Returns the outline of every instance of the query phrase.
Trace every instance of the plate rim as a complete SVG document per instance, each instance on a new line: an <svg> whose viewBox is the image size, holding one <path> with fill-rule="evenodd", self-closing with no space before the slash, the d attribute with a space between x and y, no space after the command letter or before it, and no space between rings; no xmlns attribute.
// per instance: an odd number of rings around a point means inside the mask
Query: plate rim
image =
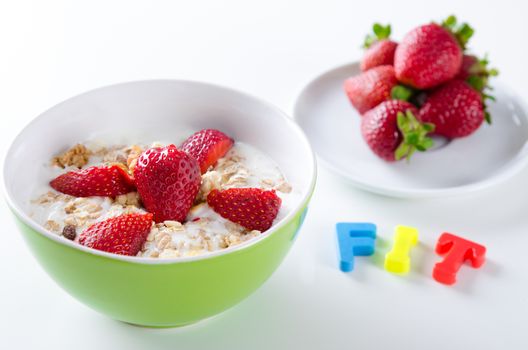
<svg viewBox="0 0 528 350"><path fill-rule="evenodd" d="M323 165L333 173L337 175L355 186L363 190L381 195L398 198L434 198L456 196L481 191L505 182L517 174L528 165L528 152L521 151L528 147L528 138L522 147L520 152L508 162L504 165L502 170L486 179L464 185L433 189L400 189L393 186L373 185L365 182L358 178L347 173L321 155L316 147L312 147L318 158L318 163ZM350 61L330 68L320 73L308 80L299 90L290 109L293 117L295 121L308 136L302 125L299 108L300 102L304 96L313 85L327 75L339 70L354 66L359 67L359 61ZM528 107L524 100L514 91L498 79L495 84L515 101L525 113L528 116Z"/></svg>

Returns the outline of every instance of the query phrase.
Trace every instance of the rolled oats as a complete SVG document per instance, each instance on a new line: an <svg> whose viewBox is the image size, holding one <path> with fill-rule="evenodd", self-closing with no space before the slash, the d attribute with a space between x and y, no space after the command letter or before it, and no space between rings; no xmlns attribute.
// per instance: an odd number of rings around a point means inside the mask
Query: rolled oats
<svg viewBox="0 0 528 350"><path fill-rule="evenodd" d="M265 188L272 188L276 185L275 184L274 180L270 179L264 179L260 181L260 185Z"/></svg>
<svg viewBox="0 0 528 350"><path fill-rule="evenodd" d="M203 250L191 250L187 252L186 251L185 256L187 256L189 257L201 255L205 253L205 251Z"/></svg>
<svg viewBox="0 0 528 350"><path fill-rule="evenodd" d="M129 147L124 150L128 153L126 163L129 169L132 171L137 163L137 160L144 150L144 148L138 145L133 145Z"/></svg>
<svg viewBox="0 0 528 350"><path fill-rule="evenodd" d="M124 207L129 206L140 207L140 198L137 192L129 192L129 193L116 196L115 200L115 204L116 203L123 206Z"/></svg>
<svg viewBox="0 0 528 350"><path fill-rule="evenodd" d="M170 245L171 241L171 237L170 235L165 233L157 243L157 248L161 250L166 248Z"/></svg>
<svg viewBox="0 0 528 350"><path fill-rule="evenodd" d="M165 222L164 220L164 225L172 230L176 231L180 230L184 230L184 228L182 224L180 222L171 220L166 220Z"/></svg>
<svg viewBox="0 0 528 350"><path fill-rule="evenodd" d="M227 242L228 246L230 246L238 244L241 242L240 238L241 237L235 234L231 233L228 237L227 235Z"/></svg>
<svg viewBox="0 0 528 350"><path fill-rule="evenodd" d="M147 242L151 242L154 241L155 237L155 235L156 235L158 231L157 232L157 228L153 227L150 232L148 236L147 237Z"/></svg>
<svg viewBox="0 0 528 350"><path fill-rule="evenodd" d="M231 233L236 233L243 232L244 230L244 228L240 225L236 223L230 221L226 221L225 226L227 230Z"/></svg>
<svg viewBox="0 0 528 350"><path fill-rule="evenodd" d="M149 257L156 258L160 256L160 255L159 251L155 250L151 251L150 251L148 255Z"/></svg>
<svg viewBox="0 0 528 350"><path fill-rule="evenodd" d="M158 256L160 258L176 258L180 256L179 252L176 250L172 248L170 248L162 251Z"/></svg>
<svg viewBox="0 0 528 350"><path fill-rule="evenodd" d="M284 193L291 193L292 189L292 186L287 182L283 179L276 188L276 190L281 192Z"/></svg>
<svg viewBox="0 0 528 350"><path fill-rule="evenodd" d="M202 175L200 190L194 205L188 215L188 219L185 223L169 220L154 224L137 256L157 258L175 258L185 256L194 256L240 244L260 235L261 231L249 231L240 225L225 219L215 213L206 203L207 196L214 189L221 190L230 188L253 187L276 190L283 193L289 193L292 189L280 173L274 178L274 173L266 172L259 177L252 173L255 169L248 165L245 158L232 149L226 156L218 160L217 164ZM145 211L137 192L132 192L111 198L96 197L76 198L53 191L49 191L31 202L52 209L57 214L45 216L51 220L44 221L46 228L73 241L79 232L96 222L120 215ZM99 161L105 165L116 164L132 172L138 158L147 147L140 145L101 147L89 149L82 145L76 145L63 155L54 158L53 163L59 166L85 166L89 160L95 164ZM152 147L164 146L159 143L154 143Z"/></svg>
<svg viewBox="0 0 528 350"><path fill-rule="evenodd" d="M60 231L60 224L57 222L53 220L47 220L44 226L47 230L57 233Z"/></svg>
<svg viewBox="0 0 528 350"><path fill-rule="evenodd" d="M62 194L61 193L48 191L47 193L43 194L30 202L34 204L44 205L63 201L68 201L74 198L68 195Z"/></svg>
<svg viewBox="0 0 528 350"><path fill-rule="evenodd" d="M240 167L239 167L235 173L229 177L229 178L223 187L227 188L236 187L242 187L247 185L248 183L249 173L246 168Z"/></svg>
<svg viewBox="0 0 528 350"><path fill-rule="evenodd" d="M202 181L200 189L198 196L198 202L202 202L206 200L208 194L214 189L221 189L222 183L223 178L221 173L217 171L213 170L214 171L209 171L202 175Z"/></svg>
<svg viewBox="0 0 528 350"><path fill-rule="evenodd" d="M117 163L126 165L127 161L128 155L126 151L126 146L113 146L106 149L106 153L104 153L102 157L102 161L105 163Z"/></svg>
<svg viewBox="0 0 528 350"><path fill-rule="evenodd" d="M75 227L80 226L75 217L76 216L70 215L64 219L64 222L66 225L75 226Z"/></svg>
<svg viewBox="0 0 528 350"><path fill-rule="evenodd" d="M91 153L83 144L77 144L71 148L64 153L52 159L52 164L59 167L63 168L71 166L74 166L80 169L88 163Z"/></svg>

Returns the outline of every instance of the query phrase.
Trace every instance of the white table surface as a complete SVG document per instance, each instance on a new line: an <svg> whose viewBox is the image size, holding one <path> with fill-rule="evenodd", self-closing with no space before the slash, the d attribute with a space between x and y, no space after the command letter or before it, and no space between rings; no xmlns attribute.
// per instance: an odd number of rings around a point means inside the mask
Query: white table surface
<svg viewBox="0 0 528 350"><path fill-rule="evenodd" d="M290 349L294 348L421 349L528 349L528 211L528 170L496 188L461 197L429 200L396 200L359 191L321 167L317 187L304 227L295 245L279 269L263 287L239 305L213 319L186 328L167 330L142 329L113 321L81 305L52 282L28 252L2 200L0 210L2 238L0 297L0 343L2 348L148 349ZM89 89L122 81L153 78L179 78L208 81L236 88L267 99L290 113L295 96L304 83L323 70L360 57L360 42L373 21L392 22L397 38L417 23L442 18L453 12L472 23L477 30L472 45L478 53L489 52L494 65L501 69L501 80L528 99L524 83L528 80L525 18L528 7L519 1L470 2L444 0L431 3L427 1L325 1L317 4L306 1L267 1L242 1L63 1L5 1L0 4L0 147L3 154L15 134L36 115L57 102ZM413 251L412 274L403 278L388 274L372 259L358 259L355 273L343 274L337 268L333 237L335 221L372 221L378 224L380 239L388 245L394 225L403 224L419 227L422 243ZM437 257L432 249L442 231L451 231L487 245L489 259L479 271L464 266L459 274L459 283L452 287L441 286L429 276Z"/></svg>

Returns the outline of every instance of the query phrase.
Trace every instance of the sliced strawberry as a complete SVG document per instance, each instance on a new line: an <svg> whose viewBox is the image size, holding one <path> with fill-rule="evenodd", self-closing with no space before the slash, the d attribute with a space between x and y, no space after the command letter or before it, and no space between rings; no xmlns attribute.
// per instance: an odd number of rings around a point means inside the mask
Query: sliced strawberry
<svg viewBox="0 0 528 350"><path fill-rule="evenodd" d="M190 136L179 148L197 160L200 166L201 173L203 174L231 149L234 143L233 139L218 130L212 129L204 129Z"/></svg>
<svg viewBox="0 0 528 350"><path fill-rule="evenodd" d="M79 237L79 243L84 246L103 251L123 255L135 256L141 250L142 246L151 230L153 215L149 213L145 214L133 213L110 218L92 225L82 232Z"/></svg>
<svg viewBox="0 0 528 350"><path fill-rule="evenodd" d="M199 166L196 160L184 152L179 150L173 144L163 148L157 147L148 149L141 154L134 169L134 175L138 192L146 209L153 214L155 222L161 222L167 220L184 221L195 199L200 187L201 179Z"/></svg>
<svg viewBox="0 0 528 350"><path fill-rule="evenodd" d="M233 222L237 223L250 230L266 231L272 226L273 222L277 215L281 205L281 200L276 194L274 190L264 190L256 188L234 188L225 190L214 190L210 192L207 198L208 204L219 214L223 217Z"/></svg>
<svg viewBox="0 0 528 350"><path fill-rule="evenodd" d="M73 171L60 175L49 183L51 187L60 192L77 197L104 196L113 197L136 190L134 184L128 173L124 169L117 165L111 166L95 166L77 171Z"/></svg>

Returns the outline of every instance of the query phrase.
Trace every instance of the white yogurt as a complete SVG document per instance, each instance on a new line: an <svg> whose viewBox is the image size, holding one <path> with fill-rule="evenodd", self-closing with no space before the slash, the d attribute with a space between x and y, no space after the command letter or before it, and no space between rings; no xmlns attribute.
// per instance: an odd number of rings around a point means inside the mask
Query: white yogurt
<svg viewBox="0 0 528 350"><path fill-rule="evenodd" d="M161 224L154 226L148 239L139 255L157 257L174 257L203 254L208 252L226 248L226 246L243 243L260 235L258 231L249 232L223 218L205 203L192 207L184 226L172 227ZM283 200L275 223L283 218L293 209L292 205L301 193L295 188L291 189L276 163L264 153L245 143L237 142L226 156L218 162L217 166L203 176L203 184L209 178L212 188L253 187L266 189L277 188L276 193ZM55 233L60 235L67 219L71 220L72 215L89 216L77 225L78 233L98 221L129 212L145 212L142 208L121 205L106 197L92 197L80 199L62 195L58 199L42 204L34 202L30 204L32 217L40 224L48 228L50 221L58 223L60 227L55 227ZM56 166L48 165L42 175L50 180L67 171L76 169L61 169ZM37 198L48 192L58 195L47 183L35 189L33 198ZM102 164L102 157L91 156L89 163L85 167ZM92 141L84 144L92 150L106 146L100 142ZM76 201L80 203L75 214L67 213L66 208ZM94 206L98 209L95 213L91 212ZM168 233L170 239L164 238Z"/></svg>

